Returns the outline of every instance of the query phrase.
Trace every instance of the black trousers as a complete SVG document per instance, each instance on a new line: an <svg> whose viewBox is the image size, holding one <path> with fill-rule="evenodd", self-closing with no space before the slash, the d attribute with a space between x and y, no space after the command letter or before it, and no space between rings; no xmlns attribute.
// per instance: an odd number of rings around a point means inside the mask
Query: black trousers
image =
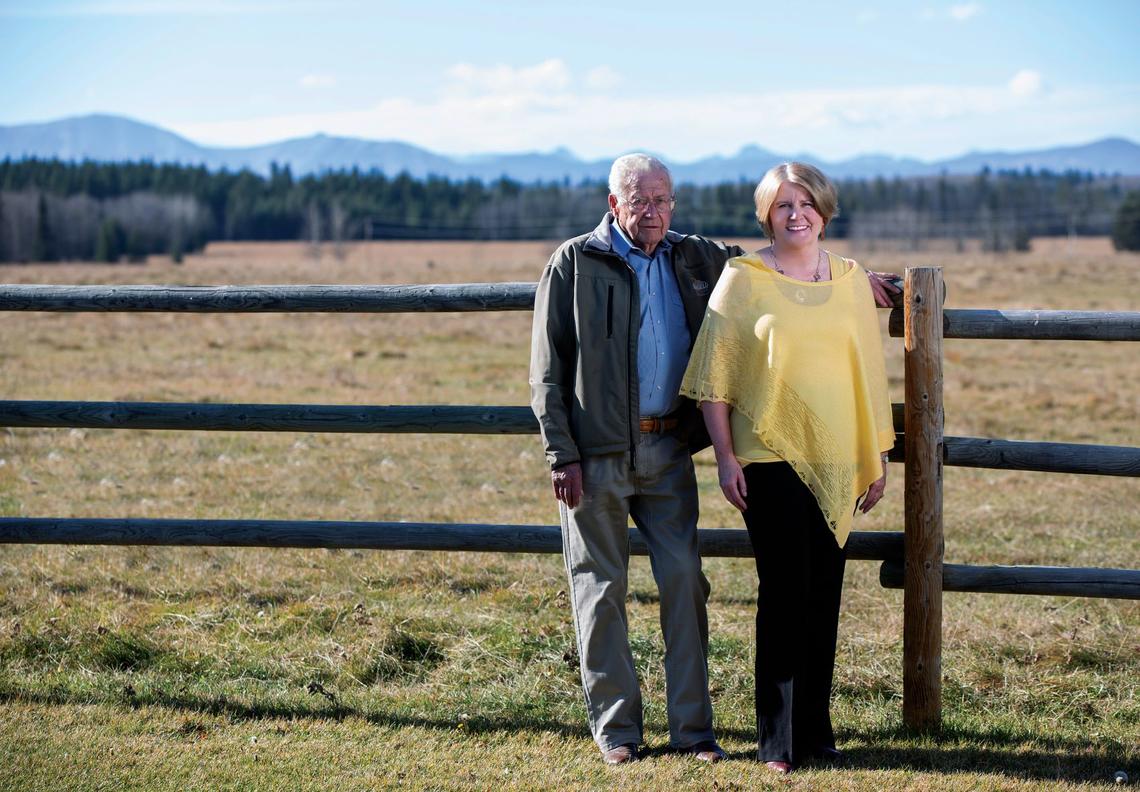
<svg viewBox="0 0 1140 792"><path fill-rule="evenodd" d="M827 526L814 496L787 462L747 464L744 469L748 495L744 517L753 548L758 576L756 631L755 690L759 760L799 764L825 748L835 747L829 707L834 667L839 610L846 555Z"/></svg>

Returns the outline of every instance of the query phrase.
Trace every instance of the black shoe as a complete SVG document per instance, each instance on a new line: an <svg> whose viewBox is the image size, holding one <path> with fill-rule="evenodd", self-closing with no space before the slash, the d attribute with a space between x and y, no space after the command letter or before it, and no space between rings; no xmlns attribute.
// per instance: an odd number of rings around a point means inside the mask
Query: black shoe
<svg viewBox="0 0 1140 792"><path fill-rule="evenodd" d="M814 757L825 763L837 765L845 764L847 760L846 754L833 746L820 746L815 750Z"/></svg>

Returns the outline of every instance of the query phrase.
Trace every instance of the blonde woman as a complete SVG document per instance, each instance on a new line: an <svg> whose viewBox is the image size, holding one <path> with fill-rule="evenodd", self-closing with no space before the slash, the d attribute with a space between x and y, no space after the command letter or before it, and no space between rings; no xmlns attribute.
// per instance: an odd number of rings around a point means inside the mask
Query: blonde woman
<svg viewBox="0 0 1140 792"><path fill-rule="evenodd" d="M771 168L755 190L756 213L770 246L729 261L713 293L680 390L699 403L713 443L722 493L743 515L753 546L759 580L756 625L756 698L759 760L781 775L810 759L838 760L829 709L846 544L856 506L866 513L882 498L886 482L886 455L894 439L878 323L868 279L859 265L820 248L827 224L838 211L836 187L815 167L794 162Z"/></svg>

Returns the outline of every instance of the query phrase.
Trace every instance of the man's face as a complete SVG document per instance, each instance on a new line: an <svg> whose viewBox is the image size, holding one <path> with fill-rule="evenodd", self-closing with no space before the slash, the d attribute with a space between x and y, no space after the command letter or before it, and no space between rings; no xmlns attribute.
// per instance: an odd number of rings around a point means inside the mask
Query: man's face
<svg viewBox="0 0 1140 792"><path fill-rule="evenodd" d="M669 180L663 172L649 172L638 177L628 194L620 198L609 194L609 205L620 227L631 241L651 256L669 228L672 212L669 206L671 196ZM639 198L642 205L637 211L629 203Z"/></svg>

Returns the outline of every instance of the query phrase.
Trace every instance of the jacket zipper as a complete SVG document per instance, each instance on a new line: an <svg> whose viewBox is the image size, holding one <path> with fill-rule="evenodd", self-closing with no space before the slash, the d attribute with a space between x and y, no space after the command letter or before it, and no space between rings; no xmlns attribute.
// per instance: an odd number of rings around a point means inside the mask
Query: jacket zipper
<svg viewBox="0 0 1140 792"><path fill-rule="evenodd" d="M629 338L626 345L631 349L627 354L627 398L629 402L628 409L631 414L636 406L639 414L639 406L633 403L634 380L632 373L636 368L636 343L634 339L638 339L638 335L634 334L634 321L635 317L634 304L634 289L638 288L636 277L629 265L625 263L630 286L628 292L629 296L628 319L628 331ZM629 428L630 452L630 471L636 471L636 438L635 433L640 431L637 421L631 417ZM640 325L640 315L637 316L638 328Z"/></svg>

